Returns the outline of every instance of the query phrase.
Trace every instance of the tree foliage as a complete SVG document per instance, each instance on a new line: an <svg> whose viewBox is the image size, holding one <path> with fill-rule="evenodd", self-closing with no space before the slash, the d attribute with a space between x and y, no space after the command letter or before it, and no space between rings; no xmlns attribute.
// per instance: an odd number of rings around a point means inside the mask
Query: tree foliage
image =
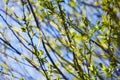
<svg viewBox="0 0 120 80"><path fill-rule="evenodd" d="M120 79L120 43L120 13L120 0L4 0L2 7L0 7L0 22L1 20L0 29L0 73L1 79L30 80L35 80L39 79L46 80L102 80L107 79L116 80Z"/></svg>

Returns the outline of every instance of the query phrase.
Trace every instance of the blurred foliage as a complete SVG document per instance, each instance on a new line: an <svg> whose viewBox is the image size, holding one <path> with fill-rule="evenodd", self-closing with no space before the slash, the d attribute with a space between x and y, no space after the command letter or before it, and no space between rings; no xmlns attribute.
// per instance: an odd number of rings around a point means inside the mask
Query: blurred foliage
<svg viewBox="0 0 120 80"><path fill-rule="evenodd" d="M39 78L43 80L98 80L116 80L120 79L120 40L120 1L118 0L61 0L4 0L4 7L0 7L0 21L1 19L0 28L0 58L1 56L0 63L0 76L4 77L1 79L7 79L32 80L39 80ZM31 70L25 69L29 67L35 74L31 76Z"/></svg>

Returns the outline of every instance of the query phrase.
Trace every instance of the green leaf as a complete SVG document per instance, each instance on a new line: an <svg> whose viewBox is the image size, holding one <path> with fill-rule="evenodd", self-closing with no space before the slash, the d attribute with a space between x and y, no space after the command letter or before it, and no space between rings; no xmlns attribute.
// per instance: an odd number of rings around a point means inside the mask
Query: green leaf
<svg viewBox="0 0 120 80"><path fill-rule="evenodd" d="M88 67L90 71L93 71L93 65L90 65L90 67Z"/></svg>
<svg viewBox="0 0 120 80"><path fill-rule="evenodd" d="M40 50L39 55L40 58L44 53L42 50Z"/></svg>
<svg viewBox="0 0 120 80"><path fill-rule="evenodd" d="M26 80L24 78L20 78L19 80Z"/></svg>
<svg viewBox="0 0 120 80"><path fill-rule="evenodd" d="M118 75L117 80L120 80L120 76L119 77Z"/></svg>
<svg viewBox="0 0 120 80"><path fill-rule="evenodd" d="M8 0L4 0L4 3L7 3Z"/></svg>
<svg viewBox="0 0 120 80"><path fill-rule="evenodd" d="M2 24L0 22L0 28L2 28Z"/></svg>
<svg viewBox="0 0 120 80"><path fill-rule="evenodd" d="M75 8L76 6L76 2L72 1L70 1L70 3L71 7Z"/></svg>
<svg viewBox="0 0 120 80"><path fill-rule="evenodd" d="M22 26L21 28L22 32L26 32L27 31L25 26Z"/></svg>

